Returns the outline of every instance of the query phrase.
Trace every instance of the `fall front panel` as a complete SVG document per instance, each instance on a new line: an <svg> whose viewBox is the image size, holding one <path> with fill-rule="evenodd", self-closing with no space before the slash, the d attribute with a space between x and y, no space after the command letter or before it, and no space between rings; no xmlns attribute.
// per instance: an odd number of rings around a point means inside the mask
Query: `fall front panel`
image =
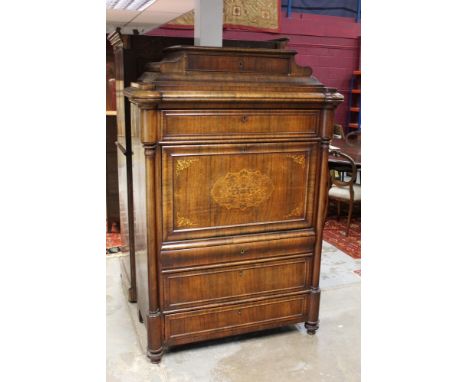
<svg viewBox="0 0 468 382"><path fill-rule="evenodd" d="M282 230L312 227L313 217L313 207L316 197L316 183L318 156L318 142L286 144L249 144L163 147L162 177L163 183L163 223L164 241Z"/></svg>

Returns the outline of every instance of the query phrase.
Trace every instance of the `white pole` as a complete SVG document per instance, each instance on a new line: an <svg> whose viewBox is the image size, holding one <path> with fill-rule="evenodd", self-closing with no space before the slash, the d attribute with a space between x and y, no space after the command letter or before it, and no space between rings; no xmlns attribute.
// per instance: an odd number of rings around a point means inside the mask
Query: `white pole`
<svg viewBox="0 0 468 382"><path fill-rule="evenodd" d="M195 0L194 16L194 42L196 46L203 46L222 47L223 17L223 0Z"/></svg>

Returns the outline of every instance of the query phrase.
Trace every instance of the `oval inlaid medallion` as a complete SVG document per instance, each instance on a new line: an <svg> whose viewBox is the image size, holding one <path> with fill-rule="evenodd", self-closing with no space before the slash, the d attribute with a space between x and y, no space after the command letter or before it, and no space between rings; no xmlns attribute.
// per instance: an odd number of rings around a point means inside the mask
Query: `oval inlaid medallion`
<svg viewBox="0 0 468 382"><path fill-rule="evenodd" d="M271 196L273 189L273 185L271 179L266 175L257 170L243 169L238 172L229 172L224 176L216 180L211 191L211 195L217 204L228 209L237 208L243 210L252 207L256 207L265 201Z"/></svg>

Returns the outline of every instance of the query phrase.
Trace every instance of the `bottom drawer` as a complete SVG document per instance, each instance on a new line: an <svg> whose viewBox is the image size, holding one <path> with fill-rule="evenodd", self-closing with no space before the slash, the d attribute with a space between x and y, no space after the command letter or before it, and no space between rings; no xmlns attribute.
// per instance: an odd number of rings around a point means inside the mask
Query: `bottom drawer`
<svg viewBox="0 0 468 382"><path fill-rule="evenodd" d="M302 294L293 296L228 306L217 308L201 310L194 312L171 314L165 316L165 335L167 344L175 345L217 338L276 327L305 321L307 312L307 298L310 294Z"/></svg>

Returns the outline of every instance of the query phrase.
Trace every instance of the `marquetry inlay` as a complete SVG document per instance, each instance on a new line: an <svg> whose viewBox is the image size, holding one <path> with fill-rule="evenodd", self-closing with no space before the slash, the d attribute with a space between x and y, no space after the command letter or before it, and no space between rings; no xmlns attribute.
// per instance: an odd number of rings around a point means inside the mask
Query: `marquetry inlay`
<svg viewBox="0 0 468 382"><path fill-rule="evenodd" d="M298 206L292 210L286 215L285 214L285 218L288 218L301 217L303 213L303 210L302 205L300 205Z"/></svg>
<svg viewBox="0 0 468 382"><path fill-rule="evenodd" d="M188 168L192 165L192 163L196 162L200 159L192 158L187 158L185 159L177 159L176 162L176 176L180 175L180 173L184 170Z"/></svg>
<svg viewBox="0 0 468 382"><path fill-rule="evenodd" d="M179 213L177 213L177 219L176 224L177 228L187 228L194 227L195 225L195 223L189 219L185 217L179 215Z"/></svg>
<svg viewBox="0 0 468 382"><path fill-rule="evenodd" d="M271 179L266 175L257 170L243 169L238 172L229 172L224 176L216 180L211 191L211 196L219 205L228 209L236 208L243 210L252 207L256 207L265 201L271 196L273 189L273 185Z"/></svg>
<svg viewBox="0 0 468 382"><path fill-rule="evenodd" d="M296 163L300 165L300 166L304 168L305 166L305 155L301 154L298 155L290 154L286 156L291 159Z"/></svg>

